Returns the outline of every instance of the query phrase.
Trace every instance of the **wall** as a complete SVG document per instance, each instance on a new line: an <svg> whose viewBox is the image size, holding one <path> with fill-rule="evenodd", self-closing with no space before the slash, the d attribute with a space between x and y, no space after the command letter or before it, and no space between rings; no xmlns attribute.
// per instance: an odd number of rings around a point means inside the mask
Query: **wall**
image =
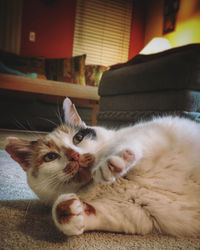
<svg viewBox="0 0 200 250"><path fill-rule="evenodd" d="M176 29L172 32L165 35L162 34L163 26L163 8L164 0L148 0L148 9L146 17L146 22L145 35L144 44L146 44L154 37L166 37L170 42L173 47L179 46L190 43L200 43L200 0L180 0L180 6L179 11L177 16Z"/></svg>
<svg viewBox="0 0 200 250"><path fill-rule="evenodd" d="M162 36L162 32L163 14L163 6L164 0L149 0L148 4L147 5L146 15L145 26L145 33L144 44L147 44L153 37L160 36L158 37Z"/></svg>
<svg viewBox="0 0 200 250"><path fill-rule="evenodd" d="M173 47L174 46L178 46L190 43L200 43L200 0L189 0L191 1L186 0L182 0L177 18L177 22L176 31L169 34L165 36L169 40Z"/></svg>
<svg viewBox="0 0 200 250"><path fill-rule="evenodd" d="M73 37L74 31L75 15L76 1L61 0L51 1L51 4L47 4L45 0L28 0L24 1L22 21L21 51L19 54L29 56L40 56L50 58L67 57L71 57L72 55ZM36 41L34 42L29 41L29 32L31 31L35 32L36 36Z"/></svg>
<svg viewBox="0 0 200 250"><path fill-rule="evenodd" d="M22 21L21 49L20 54L27 56L35 56L51 58L68 57L72 57L73 41L75 19L76 0L71 1L65 0L56 0L51 4L46 4L44 0L28 0L24 1ZM130 40L129 59L136 55L144 46L145 20L146 0L133 0L133 16L131 28ZM36 41L34 42L29 41L29 32L35 32L36 36Z"/></svg>
<svg viewBox="0 0 200 250"><path fill-rule="evenodd" d="M138 54L140 50L144 47L145 29L145 24L146 2L145 0L135 1L137 0L133 1L133 12L131 30L130 39L129 58L129 59L133 57L137 54Z"/></svg>

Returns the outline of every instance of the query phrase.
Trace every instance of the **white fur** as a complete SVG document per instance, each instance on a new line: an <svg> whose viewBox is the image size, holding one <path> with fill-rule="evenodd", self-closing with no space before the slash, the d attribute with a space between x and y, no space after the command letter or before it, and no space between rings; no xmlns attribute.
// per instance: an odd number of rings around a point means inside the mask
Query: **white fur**
<svg viewBox="0 0 200 250"><path fill-rule="evenodd" d="M75 227L80 219L80 226L84 224L84 230L101 230L130 233L135 234L146 234L156 229L160 232L177 236L192 236L196 237L200 235L200 125L187 119L179 118L166 117L156 119L125 128L116 131L98 127L94 127L97 134L97 140L85 139L78 145L72 145L73 132L64 135L62 132L53 132L48 136L55 141L57 145L63 145L68 146L80 153L93 153L96 157L95 165L93 169L94 177L98 182L105 183L106 181L102 179L102 171L108 178L108 182L115 182L111 185L104 185L95 183L91 183L83 187L77 184L70 183L65 182L66 178L62 171L66 165L67 160L64 155L60 158L50 163L46 163L40 167L37 179L31 173L31 168L27 171L29 184L39 197L49 204L58 199L53 206L53 216L55 223L59 229L68 235L81 233L83 232L68 229ZM60 225L56 218L55 209L59 202L70 199L71 195L75 195L80 203L79 197L95 208L96 214L86 215L83 210L83 216L65 225ZM113 156L121 159L116 164L123 168L122 174L114 175L107 165ZM134 161L130 164L119 164L122 159L121 153L127 149L134 153ZM62 193L77 193L75 194L66 194L59 197ZM124 177L119 177L119 175L125 175ZM54 182L51 178L55 178Z"/></svg>
<svg viewBox="0 0 200 250"><path fill-rule="evenodd" d="M200 181L200 159L199 155L200 151L200 125L195 122L186 119L167 117L152 120L152 121L138 124L132 127L125 128L115 132L112 131L110 136L105 136L110 139L103 141L103 148L99 151L100 157L97 156L98 161L94 170L98 172L101 166L105 166L110 157L114 155L119 155L122 150L127 148L133 151L136 157L132 167L124 179L120 179L111 186L99 186L94 184L86 190L80 190L77 194L97 209L97 215L86 219L86 226L85 230L105 230L132 233L144 234L150 232L155 229L163 233L180 236L198 236L200 233ZM99 174L98 178L98 182L101 178Z"/></svg>
<svg viewBox="0 0 200 250"><path fill-rule="evenodd" d="M70 235L78 235L83 233L85 227L84 222L83 206L78 197L74 194L61 194L54 204L52 208L52 215L56 225L59 229L61 231L65 234ZM71 205L70 210L71 208L71 213L73 213L73 215L69 223L61 224L57 221L56 214L56 206L60 203L67 200L72 200L70 199L74 199L74 201Z"/></svg>

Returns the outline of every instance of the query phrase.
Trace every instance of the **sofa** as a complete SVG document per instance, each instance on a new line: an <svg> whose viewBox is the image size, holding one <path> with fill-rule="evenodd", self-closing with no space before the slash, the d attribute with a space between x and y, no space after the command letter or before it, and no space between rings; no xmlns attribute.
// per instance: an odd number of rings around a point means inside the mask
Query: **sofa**
<svg viewBox="0 0 200 250"><path fill-rule="evenodd" d="M200 119L200 44L190 44L184 46L175 48L159 53L148 55L138 55L126 63L112 66L110 70L104 72L100 82L99 90L100 102L98 117L98 124L110 127L116 127L133 124L139 121L149 119L154 116L160 116L169 114L173 115L186 116L199 121Z"/></svg>
<svg viewBox="0 0 200 250"><path fill-rule="evenodd" d="M22 129L46 131L50 131L62 122L62 101L67 96L71 98L76 105L82 117L89 125L96 125L96 115L98 108L98 103L99 97L97 93L98 84L102 74L108 67L101 65L88 65L85 63L86 55L82 55L69 58L52 58L30 57L22 56L0 50L0 111L1 115L0 122L0 128L13 129Z"/></svg>

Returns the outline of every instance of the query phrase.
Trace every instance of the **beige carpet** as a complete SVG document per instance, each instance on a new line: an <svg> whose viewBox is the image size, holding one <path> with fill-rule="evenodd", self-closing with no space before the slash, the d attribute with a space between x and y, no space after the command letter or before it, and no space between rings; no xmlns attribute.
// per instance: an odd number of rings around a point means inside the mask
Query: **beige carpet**
<svg viewBox="0 0 200 250"><path fill-rule="evenodd" d="M175 249L200 249L200 239L177 238L166 236L162 236L155 234L144 236L139 236L99 232L87 232L80 236L67 237L58 231L52 222L50 209L42 204L36 198L27 185L25 175L21 168L12 160L4 150L0 150L0 235L0 249L12 249L17 250L28 249L53 249L81 249L98 249L112 249L116 250L121 249ZM5 145L5 138L9 135L14 135L13 132L7 131L0 131L0 149L3 149ZM32 135L25 133L16 134L22 137L37 137L38 135Z"/></svg>

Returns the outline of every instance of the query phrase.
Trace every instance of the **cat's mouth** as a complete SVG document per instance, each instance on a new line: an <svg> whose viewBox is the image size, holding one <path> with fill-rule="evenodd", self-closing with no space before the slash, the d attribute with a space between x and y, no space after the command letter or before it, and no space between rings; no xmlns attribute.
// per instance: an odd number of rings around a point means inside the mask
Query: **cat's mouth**
<svg viewBox="0 0 200 250"><path fill-rule="evenodd" d="M80 158L77 160L70 161L64 170L64 171L66 174L70 174L72 177L70 181L78 182L79 183L84 184L88 183L91 179L92 177L91 173L91 169L94 163L95 159L94 155L90 154L91 153L88 153L80 155Z"/></svg>

